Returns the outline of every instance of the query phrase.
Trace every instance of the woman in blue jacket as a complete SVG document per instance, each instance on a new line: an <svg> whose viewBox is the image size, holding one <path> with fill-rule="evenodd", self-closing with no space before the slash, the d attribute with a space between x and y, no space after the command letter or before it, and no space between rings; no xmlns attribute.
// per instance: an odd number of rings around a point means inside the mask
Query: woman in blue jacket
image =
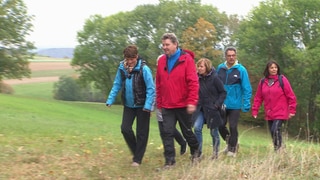
<svg viewBox="0 0 320 180"><path fill-rule="evenodd" d="M141 164L146 148L149 134L150 114L155 96L155 89L152 74L150 69L138 55L138 51L136 45L130 45L124 49L123 54L125 59L120 62L114 82L113 86L106 102L106 106L111 106L115 100L117 95L120 90L122 91L122 100L124 105L121 129L123 136L133 155L133 159L132 166L138 166ZM136 124L136 137L132 127L135 118L137 119Z"/></svg>

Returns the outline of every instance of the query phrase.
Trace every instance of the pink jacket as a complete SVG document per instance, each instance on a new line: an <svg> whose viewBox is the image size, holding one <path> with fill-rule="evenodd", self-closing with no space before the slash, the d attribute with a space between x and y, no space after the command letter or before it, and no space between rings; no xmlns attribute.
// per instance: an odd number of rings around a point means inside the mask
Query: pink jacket
<svg viewBox="0 0 320 180"><path fill-rule="evenodd" d="M278 75L270 76L265 79L263 83L260 82L257 88L252 108L252 116L258 115L259 109L263 101L264 104L265 120L289 120L289 113L294 114L296 113L296 108L297 104L296 97L287 78L282 75L283 89L282 89L278 80ZM274 79L274 84L268 87L268 78Z"/></svg>

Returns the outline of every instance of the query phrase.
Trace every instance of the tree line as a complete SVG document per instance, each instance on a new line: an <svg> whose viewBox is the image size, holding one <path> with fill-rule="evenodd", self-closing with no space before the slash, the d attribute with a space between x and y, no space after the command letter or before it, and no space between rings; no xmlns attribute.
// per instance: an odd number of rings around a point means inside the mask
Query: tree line
<svg viewBox="0 0 320 180"><path fill-rule="evenodd" d="M174 32L179 38L181 47L194 51L196 55L195 60L204 57L211 59L215 67L224 60L224 48L228 46L235 46L238 50L238 59L248 70L254 93L259 82L263 75L263 70L268 60L275 60L279 63L283 73L290 81L298 100L297 115L287 123L289 133L293 135L301 135L309 140L318 140L320 129L320 82L319 59L316 55L320 55L320 10L320 1L308 0L265 0L251 10L246 16L230 15L221 12L214 6L201 4L201 0L159 0L159 4L151 4L141 5L128 12L121 12L110 16L92 15L86 20L82 29L77 34L78 45L76 46L71 64L76 68L80 75L79 82L85 86L92 85L106 96L112 87L113 79L119 64L123 57L121 57L123 48L131 43L139 46L139 53L155 73L156 59L162 52L160 47L162 34L166 32ZM12 69L9 62L7 66L0 66L0 80L4 77L19 78L28 75L28 71L21 71L18 76L9 73ZM7 58L8 52L14 55L13 51L3 51L4 42L3 37L6 35L0 32L0 59ZM242 119L252 123L252 119L248 114L244 114ZM25 61L29 54L21 51ZM4 3L0 3L0 8L5 8ZM0 17L0 23L7 21ZM27 27L24 28L29 30L29 23ZM17 0L13 2L23 2ZM259 122L264 122L261 118ZM24 36L20 34L20 38Z"/></svg>

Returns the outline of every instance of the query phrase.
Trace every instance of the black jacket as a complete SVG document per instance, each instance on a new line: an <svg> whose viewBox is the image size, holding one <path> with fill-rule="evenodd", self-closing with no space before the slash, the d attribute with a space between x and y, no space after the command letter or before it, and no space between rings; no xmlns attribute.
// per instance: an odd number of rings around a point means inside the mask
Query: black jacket
<svg viewBox="0 0 320 180"><path fill-rule="evenodd" d="M214 68L212 68L211 72L204 76L198 74L200 87L199 90L199 99L197 107L197 109L193 115L193 120L195 121L201 111L204 112L204 116L206 117L206 112L210 111L214 115L212 115L215 122L208 122L207 118L205 120L208 126L208 128L216 127L220 125L221 121L220 113L219 109L222 105L226 97L226 91L223 84L221 80L218 76ZM209 124L212 123L214 124Z"/></svg>

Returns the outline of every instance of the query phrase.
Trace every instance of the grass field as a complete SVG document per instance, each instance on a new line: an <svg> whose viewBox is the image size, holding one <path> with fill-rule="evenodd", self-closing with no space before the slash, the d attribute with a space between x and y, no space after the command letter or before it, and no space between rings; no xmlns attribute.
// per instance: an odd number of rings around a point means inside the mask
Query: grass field
<svg viewBox="0 0 320 180"><path fill-rule="evenodd" d="M177 163L173 169L167 170L158 170L164 165L163 150L154 113L152 113L148 146L141 167L130 167L132 157L121 135L120 128L122 113L122 106L114 105L109 109L102 103L69 102L53 100L50 95L53 81L44 83L35 83L15 85L16 95L8 95L0 94L0 179L21 180L49 180L88 179L92 180L107 179L213 179L268 179L272 180L283 179L320 179L320 170L319 166L320 158L320 149L319 144L296 140L288 137L284 133L285 150L279 153L273 152L270 136L265 127L239 126L239 133L240 149L236 158L227 157L221 152L218 160L210 160L212 151L211 140L208 129L204 128L204 146L203 152L204 156L201 162L191 165L188 154L176 157ZM225 148L225 143L221 142L221 151ZM180 147L176 143L177 153Z"/></svg>
<svg viewBox="0 0 320 180"><path fill-rule="evenodd" d="M240 150L236 158L228 158L221 153L219 159L214 161L210 160L211 152L211 139L208 132L204 129L204 158L199 164L191 165L188 155L177 156L177 164L175 168L167 171L157 171L164 164L163 151L154 114L152 118L148 148L142 164L139 168L130 167L131 157L120 132L122 106L113 106L107 109L104 104L96 103L66 102L7 95L0 95L0 127L1 131L0 136L0 179L223 179L315 179L320 178L320 171L318 166L320 149L318 145L286 138L286 153L276 153L272 151L271 141L265 129L240 126ZM222 142L221 149L226 146Z"/></svg>

